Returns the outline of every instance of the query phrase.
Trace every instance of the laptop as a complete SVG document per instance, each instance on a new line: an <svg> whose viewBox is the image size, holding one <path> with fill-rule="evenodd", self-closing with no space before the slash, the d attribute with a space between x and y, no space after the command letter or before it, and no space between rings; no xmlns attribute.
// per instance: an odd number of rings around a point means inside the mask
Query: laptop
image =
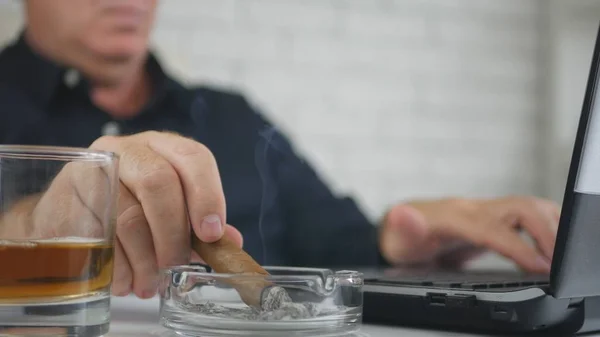
<svg viewBox="0 0 600 337"><path fill-rule="evenodd" d="M401 269L393 269L365 274L363 318L364 323L390 324L479 333L518 333L547 335L557 333L563 335L600 331L600 93L598 93L600 57L600 26L597 34L585 96L576 135L565 191L550 276L542 276L506 271L453 271Z"/></svg>

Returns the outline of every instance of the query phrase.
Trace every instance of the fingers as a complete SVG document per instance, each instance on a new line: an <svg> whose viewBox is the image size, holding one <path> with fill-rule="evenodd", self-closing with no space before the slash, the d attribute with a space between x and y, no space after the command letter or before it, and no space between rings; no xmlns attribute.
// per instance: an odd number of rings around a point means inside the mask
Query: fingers
<svg viewBox="0 0 600 337"><path fill-rule="evenodd" d="M102 238L106 237L105 230L102 225L103 224L93 211L86 205L70 181L72 172L63 170L53 181L48 189L39 200L32 214L32 222L33 230L31 235L38 238L61 237Z"/></svg>
<svg viewBox="0 0 600 337"><path fill-rule="evenodd" d="M552 229L553 229L555 233L558 229L561 213L561 206L554 202L553 202L546 200L539 200L539 201L541 205L548 213L553 221L553 225Z"/></svg>
<svg viewBox="0 0 600 337"><path fill-rule="evenodd" d="M405 205L397 206L388 214L380 241L383 255L392 263L419 262L436 261L452 265L461 265L468 259L478 255L482 249L490 249L512 260L529 271L547 273L550 269L550 263L553 253L560 210L556 204L545 200L530 198L505 198L483 201L479 200L449 199L425 202L410 203L410 207ZM528 243L525 238L518 234L517 227L525 230L535 239L537 247Z"/></svg>
<svg viewBox="0 0 600 337"><path fill-rule="evenodd" d="M190 259L198 258L191 251L191 234L190 221L197 236L202 240L209 242L219 240L224 233L241 246L243 242L241 234L231 226L224 226L226 213L224 197L216 161L208 149L195 141L174 135L154 132L147 132L127 137L102 137L90 147L118 153L119 157L119 177L122 184L118 208L117 235L119 242L119 271L125 273L124 279L130 278L130 287L140 298L151 297L156 290L159 269L170 266L189 263ZM116 287L116 291L125 291L126 285Z"/></svg>
<svg viewBox="0 0 600 337"><path fill-rule="evenodd" d="M212 154L205 146L190 139L183 138L172 134L161 134L147 133L140 136L148 142L149 147L158 153L171 163L181 179L190 221L196 233L201 240L207 242L213 242L221 238L224 232L224 225L226 221L226 213L224 196L219 173L216 162Z"/></svg>
<svg viewBox="0 0 600 337"><path fill-rule="evenodd" d="M447 268L459 268L463 267L466 263L482 255L486 250L480 247L476 247L469 245L464 248L460 248L445 254L440 254L439 264Z"/></svg>
<svg viewBox="0 0 600 337"><path fill-rule="evenodd" d="M408 264L424 262L433 259L434 255L439 250L439 241L431 237L431 231L424 217L418 210L406 205L398 205L391 210L386 217L382 226L381 237L382 252L384 256L390 263L397 264L401 263Z"/></svg>
<svg viewBox="0 0 600 337"><path fill-rule="evenodd" d="M111 186L111 178L102 166L87 162L69 162L63 169L61 173L66 175L74 192L84 206L88 208L93 215L97 218L98 222L105 224L111 222L108 218L107 209L109 209L110 197L112 195Z"/></svg>
<svg viewBox="0 0 600 337"><path fill-rule="evenodd" d="M521 214L519 222L520 226L528 231L534 239L541 253L548 259L552 259L555 243L555 237L554 222L548 214L543 212L539 213L533 213L525 211Z"/></svg>
<svg viewBox="0 0 600 337"><path fill-rule="evenodd" d="M552 259L555 244L556 232L558 225L558 208L550 202L533 198L511 198L503 208L507 209L506 213L508 217L514 216L513 225L516 225L527 231L533 238L541 253L548 259Z"/></svg>
<svg viewBox="0 0 600 337"><path fill-rule="evenodd" d="M187 263L190 255L190 231L189 224L185 210L185 202L179 177L176 171L168 161L145 145L142 139L133 136L124 140L113 138L103 138L101 142L96 142L95 146L118 153L120 157L119 177L121 181L138 201L142 208L151 232L158 268ZM124 246L128 245L130 241L122 241Z"/></svg>
<svg viewBox="0 0 600 337"><path fill-rule="evenodd" d="M483 246L494 250L498 253L510 259L528 271L538 273L548 273L550 270L550 263L548 259L540 255L535 248L525 242L512 228L504 227L494 227L496 229L488 228L486 233L479 231L470 231L464 234L471 236L471 241L479 243Z"/></svg>
<svg viewBox="0 0 600 337"><path fill-rule="evenodd" d="M112 293L117 296L124 296L128 295L131 291L131 287L133 278L130 265L125 254L121 243L118 237L115 241L115 255L113 275L112 289Z"/></svg>
<svg viewBox="0 0 600 337"><path fill-rule="evenodd" d="M132 278L132 290L139 298L149 298L153 296L157 287L158 279L158 268L156 255L154 247L152 234L142 207L128 189L121 184L121 189L119 197L119 205L117 223L117 235L120 241L124 243L122 247L123 252L131 268Z"/></svg>
<svg viewBox="0 0 600 337"><path fill-rule="evenodd" d="M36 228L35 227L33 217L33 213L42 196L41 194L35 194L37 195L28 196L16 202L7 210L1 210L4 212L0 212L0 237L7 239L23 240L35 237Z"/></svg>
<svg viewBox="0 0 600 337"><path fill-rule="evenodd" d="M554 236L550 230L551 226L547 214L543 213L537 205L523 200L509 199L498 199L490 202L481 202L474 212L465 213L462 220L455 225L446 227L442 230L449 232L450 236L467 239L477 247L481 247L492 250L512 260L523 268L531 272L546 273L550 271L551 252L553 248ZM543 248L541 252L527 242L515 229L517 225L527 230ZM546 253L550 249L550 254Z"/></svg>
<svg viewBox="0 0 600 337"><path fill-rule="evenodd" d="M29 237L57 237L110 238L114 234L112 226L108 226L111 222L112 212L114 205L113 181L110 177L111 172L106 172L102 162L86 161L73 161L64 165L52 180L47 190L31 200L38 200L31 214L30 229Z"/></svg>

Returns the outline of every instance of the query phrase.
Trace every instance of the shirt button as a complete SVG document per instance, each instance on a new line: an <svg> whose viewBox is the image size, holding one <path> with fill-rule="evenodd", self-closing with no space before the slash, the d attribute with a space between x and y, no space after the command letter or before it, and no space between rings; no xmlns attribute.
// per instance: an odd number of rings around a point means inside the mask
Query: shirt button
<svg viewBox="0 0 600 337"><path fill-rule="evenodd" d="M64 75L64 79L63 77L64 82L67 87L72 88L79 84L80 79L80 75L78 71L74 69L69 69Z"/></svg>
<svg viewBox="0 0 600 337"><path fill-rule="evenodd" d="M106 123L102 128L101 132L103 136L116 136L120 134L120 127L118 123L116 122L113 121Z"/></svg>

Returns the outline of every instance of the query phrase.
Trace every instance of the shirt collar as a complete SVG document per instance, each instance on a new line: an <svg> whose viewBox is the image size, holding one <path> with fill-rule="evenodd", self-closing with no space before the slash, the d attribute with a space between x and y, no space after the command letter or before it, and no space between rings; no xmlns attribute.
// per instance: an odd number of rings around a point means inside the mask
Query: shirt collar
<svg viewBox="0 0 600 337"><path fill-rule="evenodd" d="M4 50L0 56L0 73L8 74L7 78L11 85L17 85L20 89L29 94L32 99L42 107L47 107L55 96L62 85L73 85L74 80L79 88L87 93L88 83L83 79L79 79L76 70L55 63L33 50L26 41L23 32L18 39ZM147 105L142 109L142 113L148 113L170 93L180 87L167 75L154 54L150 53L147 59L147 66L153 85L153 93Z"/></svg>

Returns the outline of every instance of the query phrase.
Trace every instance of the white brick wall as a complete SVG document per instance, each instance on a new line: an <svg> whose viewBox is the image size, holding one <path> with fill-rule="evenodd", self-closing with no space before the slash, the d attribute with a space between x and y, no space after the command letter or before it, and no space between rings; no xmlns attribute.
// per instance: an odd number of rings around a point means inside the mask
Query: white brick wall
<svg viewBox="0 0 600 337"><path fill-rule="evenodd" d="M542 74L538 65L541 11L537 0L162 0L153 41L169 68L183 80L192 83L204 82L236 87L242 90L289 134L328 180L339 190L356 194L370 215L379 216L389 203L414 197L438 197L447 195L484 196L512 193L535 193L538 187L537 167L539 99L537 95ZM18 6L1 3L0 8L0 41L8 39L20 23Z"/></svg>

